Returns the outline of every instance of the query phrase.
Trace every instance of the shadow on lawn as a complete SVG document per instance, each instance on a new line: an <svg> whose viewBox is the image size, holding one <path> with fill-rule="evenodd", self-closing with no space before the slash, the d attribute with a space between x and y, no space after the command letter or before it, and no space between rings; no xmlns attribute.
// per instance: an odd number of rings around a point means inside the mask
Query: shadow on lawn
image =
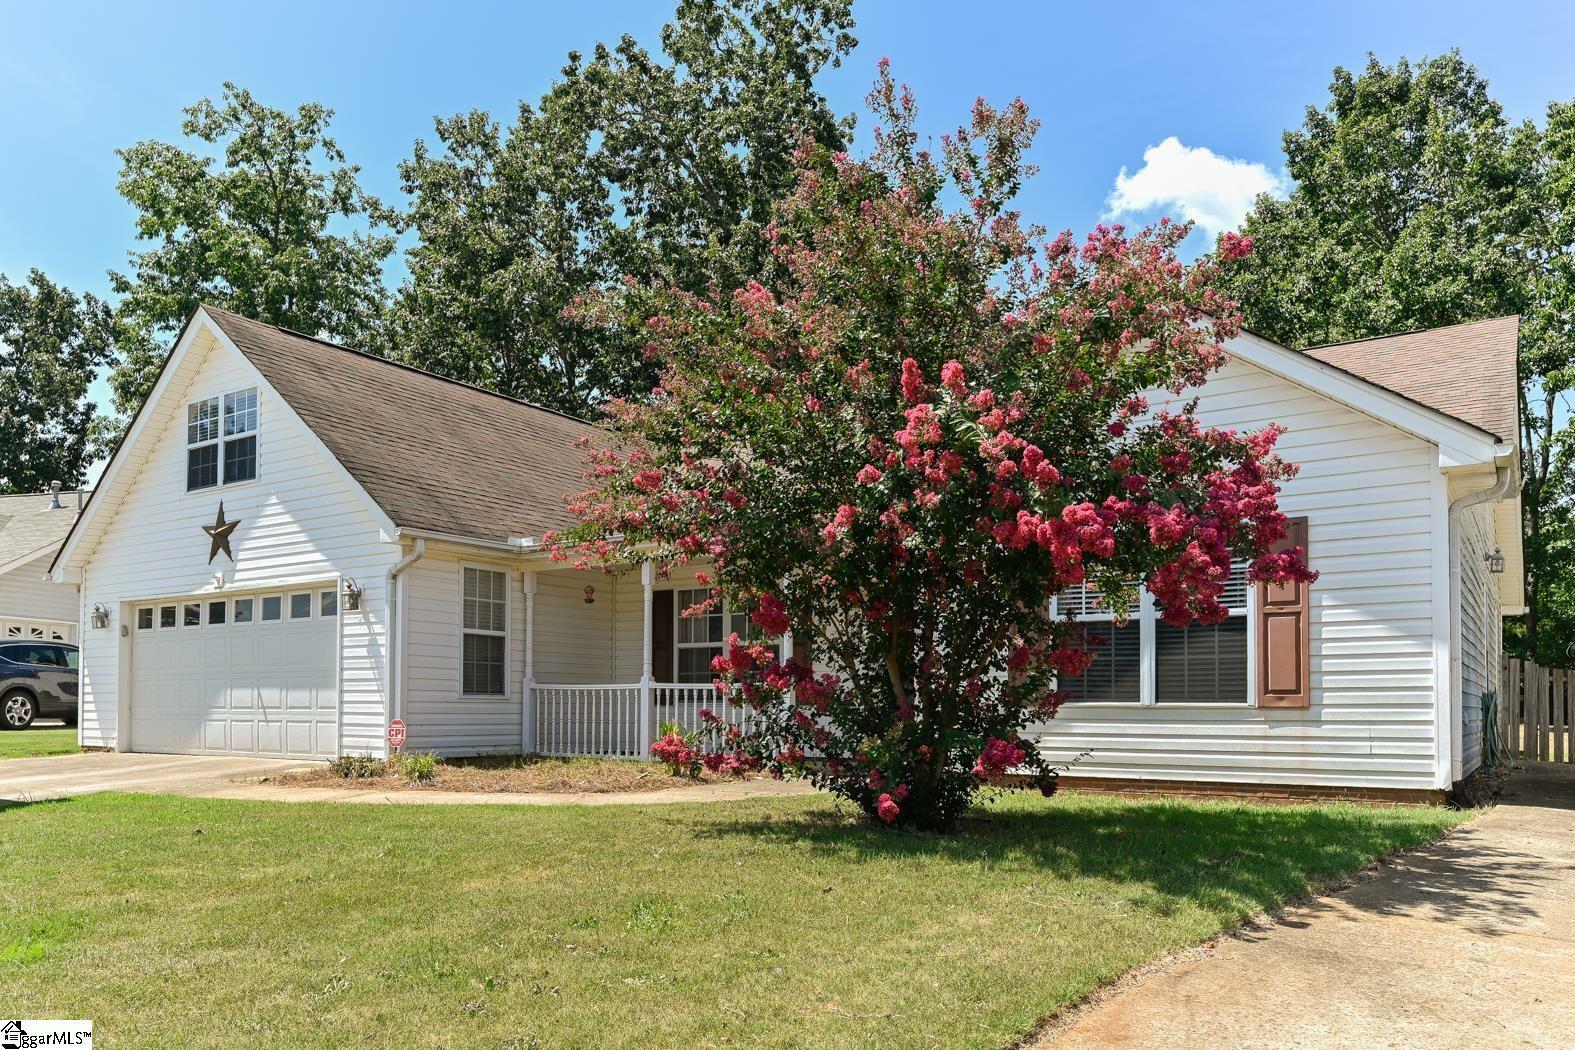
<svg viewBox="0 0 1575 1050"><path fill-rule="evenodd" d="M1265 907L1305 891L1310 884L1357 870L1372 859L1427 837L1415 828L1371 819L1371 814L1305 807L1217 806L1149 802L1123 805L1061 806L1032 810L974 811L953 835L892 832L871 827L848 813L810 813L768 818L719 821L696 829L698 836L715 840L748 839L812 851L854 864L894 861L978 866L982 871L1056 878L1088 878L1143 885L1151 895L1142 904L1165 915L1184 903L1231 911Z"/></svg>

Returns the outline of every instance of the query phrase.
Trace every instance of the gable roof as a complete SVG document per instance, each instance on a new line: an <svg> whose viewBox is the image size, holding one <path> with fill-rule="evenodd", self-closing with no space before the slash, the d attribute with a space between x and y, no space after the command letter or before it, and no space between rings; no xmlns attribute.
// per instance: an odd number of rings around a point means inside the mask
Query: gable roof
<svg viewBox="0 0 1575 1050"><path fill-rule="evenodd" d="M585 421L411 367L205 305L202 310L280 395L397 527L497 542L565 527L574 522L565 505L565 498L585 488L583 454L573 446L579 439L605 437L605 432Z"/></svg>
<svg viewBox="0 0 1575 1050"><path fill-rule="evenodd" d="M1518 386L1517 351L1519 316L1507 316L1445 327L1306 348L1303 353L1475 427L1505 442L1515 442L1518 432Z"/></svg>
<svg viewBox="0 0 1575 1050"><path fill-rule="evenodd" d="M63 491L60 495L61 508L51 509L52 498L50 493L0 496L0 572L7 572L57 548L69 532L76 517L75 491Z"/></svg>

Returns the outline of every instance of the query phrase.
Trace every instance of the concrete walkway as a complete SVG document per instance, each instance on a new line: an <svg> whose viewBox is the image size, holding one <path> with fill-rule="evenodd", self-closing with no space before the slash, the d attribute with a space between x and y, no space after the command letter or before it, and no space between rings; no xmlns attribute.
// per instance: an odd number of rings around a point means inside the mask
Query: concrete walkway
<svg viewBox="0 0 1575 1050"><path fill-rule="evenodd" d="M1460 1047L1569 1047L1575 1039L1575 767L1540 765L1517 772L1497 807L1433 846L1412 852L1352 887L1289 911L1272 924L1226 938L1128 982L1043 1036L1041 1048Z"/></svg>
<svg viewBox="0 0 1575 1050"><path fill-rule="evenodd" d="M0 760L0 800L20 801L59 798L110 790L178 794L197 794L228 786L231 778L272 776L288 770L308 768L313 764L287 760L208 756L185 756L89 752L66 755Z"/></svg>
<svg viewBox="0 0 1575 1050"><path fill-rule="evenodd" d="M292 802L336 802L378 804L636 805L657 803L712 802L813 792L808 784L765 779L676 787L650 791L615 793L465 792L420 789L378 790L347 788L290 787L267 783L261 779L314 765L302 761L210 756L91 753L0 761L0 801L27 801L67 797L103 791L145 792L200 797Z"/></svg>

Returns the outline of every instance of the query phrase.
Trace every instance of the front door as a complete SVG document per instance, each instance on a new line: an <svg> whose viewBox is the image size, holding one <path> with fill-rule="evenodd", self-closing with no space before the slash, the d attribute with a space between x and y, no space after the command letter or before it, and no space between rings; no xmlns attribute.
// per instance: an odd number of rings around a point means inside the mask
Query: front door
<svg viewBox="0 0 1575 1050"><path fill-rule="evenodd" d="M654 682L669 683L676 681L674 633L675 622L674 607L674 591L669 589L653 591L652 632L653 673Z"/></svg>

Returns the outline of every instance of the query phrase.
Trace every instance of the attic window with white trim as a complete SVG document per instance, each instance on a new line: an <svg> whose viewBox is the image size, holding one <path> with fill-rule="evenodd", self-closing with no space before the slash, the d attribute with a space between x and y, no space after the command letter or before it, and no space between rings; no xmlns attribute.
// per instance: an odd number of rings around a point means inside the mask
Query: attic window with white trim
<svg viewBox="0 0 1575 1050"><path fill-rule="evenodd" d="M195 490L224 485L254 480L257 475L258 398L256 388L249 388L189 403L187 417L187 491Z"/></svg>
<svg viewBox="0 0 1575 1050"><path fill-rule="evenodd" d="M1068 677L1062 685L1069 701L1090 703L1173 704L1246 704L1250 698L1248 629L1249 595L1245 560L1234 563L1221 600L1230 613L1221 623L1176 628L1163 623L1151 595L1145 590L1130 609L1127 623L1119 626L1097 590L1080 586L1068 589L1055 597L1054 613L1059 616L1071 612L1105 643L1097 646L1095 658L1085 675Z"/></svg>

